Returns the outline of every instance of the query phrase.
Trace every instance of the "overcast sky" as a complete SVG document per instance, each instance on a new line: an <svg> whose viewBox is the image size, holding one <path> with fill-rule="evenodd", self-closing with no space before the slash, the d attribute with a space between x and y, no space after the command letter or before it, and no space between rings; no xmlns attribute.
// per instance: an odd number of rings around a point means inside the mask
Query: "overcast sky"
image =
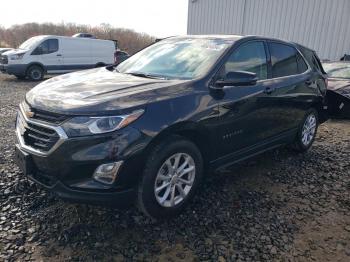
<svg viewBox="0 0 350 262"><path fill-rule="evenodd" d="M19 24L29 22L51 22L55 23L66 22L71 22L81 24L98 25L102 23L107 23L113 26L133 29L136 31L147 33L157 37L186 34L187 28L187 18L188 0L61 0L57 1L37 0L23 0L7 1L1 3L0 25L8 27L14 24Z"/></svg>

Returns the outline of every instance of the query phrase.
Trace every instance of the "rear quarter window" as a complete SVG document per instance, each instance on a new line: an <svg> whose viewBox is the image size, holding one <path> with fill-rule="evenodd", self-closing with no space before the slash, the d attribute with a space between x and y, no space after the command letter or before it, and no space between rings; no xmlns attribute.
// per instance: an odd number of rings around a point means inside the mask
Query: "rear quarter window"
<svg viewBox="0 0 350 262"><path fill-rule="evenodd" d="M298 73L301 73L299 74L306 72L308 68L308 67L303 57L298 53L297 54L297 59Z"/></svg>

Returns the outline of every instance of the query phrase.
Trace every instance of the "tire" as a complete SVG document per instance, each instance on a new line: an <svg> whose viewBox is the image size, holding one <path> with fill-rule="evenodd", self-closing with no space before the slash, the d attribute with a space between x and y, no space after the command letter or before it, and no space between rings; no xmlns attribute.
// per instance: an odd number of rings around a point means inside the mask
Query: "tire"
<svg viewBox="0 0 350 262"><path fill-rule="evenodd" d="M154 147L146 160L145 167L142 178L139 184L138 191L137 203L140 210L145 214L155 220L159 220L165 218L171 218L181 213L192 198L202 179L203 173L203 161L201 153L194 143L181 137L175 136L171 136ZM177 173L170 170L170 166L165 163L170 159L171 166L176 166L174 161L180 156L177 167L179 172L182 167L183 172ZM181 175L180 173L184 173L184 169L188 173ZM180 194L180 186L182 189L182 194ZM188 164L184 166L186 159ZM172 201L172 195L174 195L174 201ZM160 190L163 185L164 189Z"/></svg>
<svg viewBox="0 0 350 262"><path fill-rule="evenodd" d="M306 152L312 145L315 139L317 133L318 125L319 124L317 111L314 109L310 109L305 115L299 127L297 135L294 142L293 141L292 147L295 151L300 152ZM310 132L306 132L308 128Z"/></svg>
<svg viewBox="0 0 350 262"><path fill-rule="evenodd" d="M37 65L33 65L29 67L26 74L29 79L33 81L39 81L43 79L44 75L44 71L42 67Z"/></svg>
<svg viewBox="0 0 350 262"><path fill-rule="evenodd" d="M26 76L19 75L15 75L17 79L21 80L25 80L26 78Z"/></svg>

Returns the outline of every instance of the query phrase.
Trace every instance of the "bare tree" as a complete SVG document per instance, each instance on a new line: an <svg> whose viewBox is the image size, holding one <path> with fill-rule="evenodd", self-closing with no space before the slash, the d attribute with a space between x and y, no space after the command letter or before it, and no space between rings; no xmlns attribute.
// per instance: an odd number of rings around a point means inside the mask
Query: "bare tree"
<svg viewBox="0 0 350 262"><path fill-rule="evenodd" d="M109 23L104 23L99 26L82 25L73 23L62 23L57 24L49 23L29 23L18 25L14 25L9 28L5 28L0 25L0 46L7 46L16 48L23 42L29 38L38 35L55 35L70 36L80 32L91 33L101 39L105 39L118 40L119 48L133 54L148 45L154 42L155 38L147 34L135 32L134 30L112 27Z"/></svg>

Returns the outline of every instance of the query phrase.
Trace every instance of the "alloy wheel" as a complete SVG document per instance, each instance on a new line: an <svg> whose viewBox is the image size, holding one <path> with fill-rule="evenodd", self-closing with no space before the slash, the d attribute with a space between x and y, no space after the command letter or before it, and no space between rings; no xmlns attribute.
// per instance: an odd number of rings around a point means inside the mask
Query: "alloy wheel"
<svg viewBox="0 0 350 262"><path fill-rule="evenodd" d="M196 171L194 159L188 154L184 153L176 153L164 161L159 170L156 177L154 187L154 193L157 201L161 206L166 207L173 207L183 202L189 193L193 185L195 178Z"/></svg>
<svg viewBox="0 0 350 262"><path fill-rule="evenodd" d="M306 119L303 126L301 139L304 146L308 146L313 140L316 132L317 120L315 115L314 114L310 114Z"/></svg>

